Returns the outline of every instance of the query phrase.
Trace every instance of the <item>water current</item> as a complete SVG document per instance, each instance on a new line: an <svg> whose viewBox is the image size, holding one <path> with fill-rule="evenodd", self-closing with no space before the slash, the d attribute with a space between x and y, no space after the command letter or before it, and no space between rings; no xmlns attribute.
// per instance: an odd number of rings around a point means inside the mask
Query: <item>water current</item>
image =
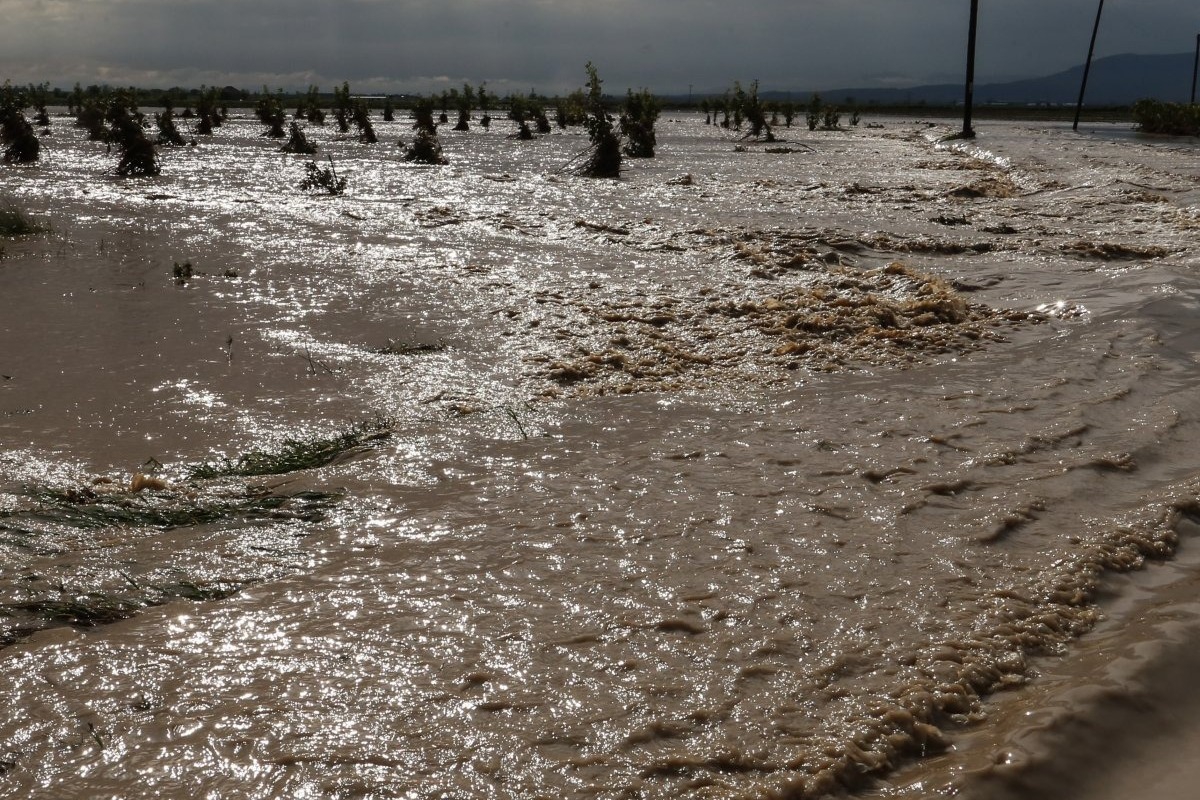
<svg viewBox="0 0 1200 800"><path fill-rule="evenodd" d="M1150 636L1147 608L1181 609L1194 599L1193 519L1199 518L1200 182L1196 141L1147 138L1122 127L984 121L974 142L941 142L954 123L878 118L839 132L779 128L779 143L747 142L690 114L665 113L654 160L627 160L620 181L586 179L564 169L588 144L574 129L520 142L504 124L440 134L450 165L424 168L401 159L409 122L377 123L377 146L316 127L309 132L348 183L342 197L301 192L306 157L286 155L245 115L189 147L163 149L160 178L113 178L114 156L56 115L38 166L3 169L0 197L51 229L0 244L0 798L609 798L1036 796L1022 780L1060 787L1065 777L1037 773L1111 737L1034 739L1028 714L1070 696L1077 709L1106 703L1095 676L1144 639L1195 647L1196 625ZM1124 694L1166 669L1130 671ZM1176 555L1169 580L1141 565Z"/></svg>

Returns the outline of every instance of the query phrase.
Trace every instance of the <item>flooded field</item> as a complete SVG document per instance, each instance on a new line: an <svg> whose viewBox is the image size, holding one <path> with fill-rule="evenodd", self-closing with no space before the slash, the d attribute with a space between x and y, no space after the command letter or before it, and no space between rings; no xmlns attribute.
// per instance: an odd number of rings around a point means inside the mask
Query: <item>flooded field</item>
<svg viewBox="0 0 1200 800"><path fill-rule="evenodd" d="M668 111L660 122L658 158L626 161L621 181L581 179L564 169L588 144L575 130L518 142L506 124L441 134L448 167L407 165L395 141L412 136L408 122L378 123L379 145L308 129L349 187L339 198L300 192L306 158L282 154L249 116L163 155L158 179L115 179L113 155L57 116L36 167L4 169L0 195L51 230L0 244L0 797L491 798L1056 797L1099 762L1145 789L1147 763L1161 777L1172 755L1144 753L1153 738L1200 747L1195 726L1120 717L1125 705L1192 708L1200 697L1179 664L1200 638L1193 534L1200 516L1200 326L1200 176L1196 141L1144 138L1125 128L982 122L977 141L940 143L954 123L888 119L841 132L788 129L770 146ZM1155 797L1184 797L1183 783L1161 778ZM1118 783L1097 782L1071 796L1101 798Z"/></svg>

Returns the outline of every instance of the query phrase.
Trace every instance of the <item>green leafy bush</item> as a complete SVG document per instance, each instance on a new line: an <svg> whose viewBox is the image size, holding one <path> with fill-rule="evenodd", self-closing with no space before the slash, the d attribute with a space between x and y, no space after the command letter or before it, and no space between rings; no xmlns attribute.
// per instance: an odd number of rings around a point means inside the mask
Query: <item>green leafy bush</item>
<svg viewBox="0 0 1200 800"><path fill-rule="evenodd" d="M1188 136L1200 136L1200 105L1190 104L1168 103L1153 99L1143 99L1134 104L1132 111L1134 119L1142 131L1149 133Z"/></svg>

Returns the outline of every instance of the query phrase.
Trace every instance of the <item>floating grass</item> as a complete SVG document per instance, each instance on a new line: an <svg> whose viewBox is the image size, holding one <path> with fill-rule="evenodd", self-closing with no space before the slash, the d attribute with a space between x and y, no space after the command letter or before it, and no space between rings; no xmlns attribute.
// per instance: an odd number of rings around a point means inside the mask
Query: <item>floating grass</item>
<svg viewBox="0 0 1200 800"><path fill-rule="evenodd" d="M443 343L420 343L404 342L390 339L386 345L374 349L374 352L384 355L407 356L435 353L444 351L447 346Z"/></svg>
<svg viewBox="0 0 1200 800"><path fill-rule="evenodd" d="M33 489L30 494L37 504L34 508L0 515L0 528L28 535L29 529L19 524L48 523L83 529L95 529L115 526L165 529L215 523L228 520L279 520L320 521L339 496L333 493L311 492L283 495L249 489L236 495L196 496L174 492L103 492L91 486L64 490L47 488Z"/></svg>
<svg viewBox="0 0 1200 800"><path fill-rule="evenodd" d="M7 620L0 632L0 644L11 644L41 628L56 625L90 628L130 618L145 608L162 605L174 599L205 601L224 599L237 593L251 581L195 581L185 579L174 582L161 584L132 584L130 591L120 593L95 591L75 593L63 592L0 605L0 614Z"/></svg>
<svg viewBox="0 0 1200 800"><path fill-rule="evenodd" d="M282 474L325 466L340 456L356 448L372 446L389 437L391 425L385 418L367 423L360 423L345 431L326 437L303 440L290 438L285 440L278 449L269 451L252 451L233 459L228 458L191 467L187 473L190 479L210 479L224 477L246 477Z"/></svg>

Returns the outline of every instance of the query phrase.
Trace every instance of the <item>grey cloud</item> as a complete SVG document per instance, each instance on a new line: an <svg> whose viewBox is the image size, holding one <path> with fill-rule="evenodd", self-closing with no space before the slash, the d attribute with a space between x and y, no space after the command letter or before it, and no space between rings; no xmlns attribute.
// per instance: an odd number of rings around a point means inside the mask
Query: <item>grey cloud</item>
<svg viewBox="0 0 1200 800"><path fill-rule="evenodd" d="M733 80L760 80L764 88L826 88L961 79L968 0L608 0L411 0L404 2L373 0L5 0L7 25L0 34L0 75L17 81L88 82L96 75L114 76L112 82L145 83L170 77L181 85L200 82L194 76L247 86L313 81L327 86L345 79L397 90L427 90L431 75L553 92L581 85L585 61L595 61L612 92L643 85L659 91L720 89ZM1083 58L1095 9L1095 0L982 2L978 77L981 81L1042 74L1071 66ZM1099 52L1179 52L1191 49L1200 16L1191 0L1117 0L1108 4Z"/></svg>

